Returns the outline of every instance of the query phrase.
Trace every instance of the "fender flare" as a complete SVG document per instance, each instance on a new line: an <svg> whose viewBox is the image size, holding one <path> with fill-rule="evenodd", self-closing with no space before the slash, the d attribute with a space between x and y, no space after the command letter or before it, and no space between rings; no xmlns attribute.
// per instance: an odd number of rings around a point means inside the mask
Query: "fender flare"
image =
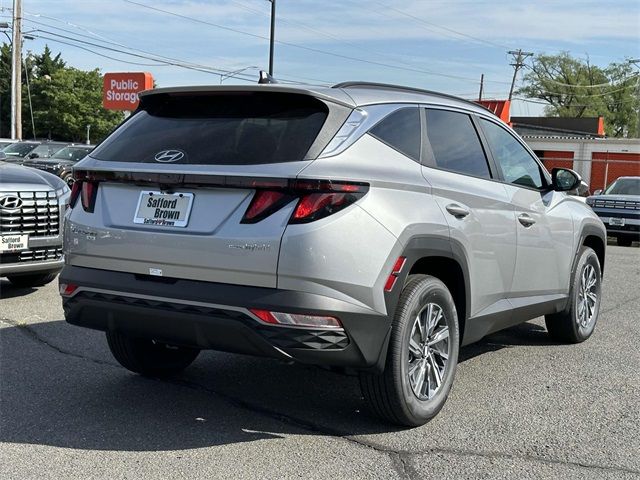
<svg viewBox="0 0 640 480"><path fill-rule="evenodd" d="M460 267L463 277L465 293L464 302L465 302L464 319L459 318L460 334L461 340L464 334L463 327L470 315L471 297L471 289L468 259L463 246L460 242L447 236L437 235L417 235L410 238L406 243L400 255L406 258L406 262L398 277L397 285L400 286L406 283L408 275L419 260L430 257L441 257L455 261ZM386 305L389 318L389 332L386 337L377 362L374 368L380 372L384 367L386 359L392 323L401 294L402 288L395 287L391 292L384 292ZM386 265L393 265L397 257L390 257Z"/></svg>

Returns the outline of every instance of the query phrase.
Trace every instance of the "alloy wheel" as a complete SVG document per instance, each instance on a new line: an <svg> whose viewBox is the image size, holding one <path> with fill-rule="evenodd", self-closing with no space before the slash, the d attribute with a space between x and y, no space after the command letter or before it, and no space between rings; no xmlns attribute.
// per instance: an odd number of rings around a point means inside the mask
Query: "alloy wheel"
<svg viewBox="0 0 640 480"><path fill-rule="evenodd" d="M589 327L593 321L595 317L596 308L598 300L598 288L597 275L595 269L591 264L587 263L582 271L577 299L577 322L581 328L585 328Z"/></svg>
<svg viewBox="0 0 640 480"><path fill-rule="evenodd" d="M415 318L409 339L408 372L409 382L414 393L419 400L430 400L439 390L444 380L447 368L450 351L449 328L442 308L434 303L428 303Z"/></svg>

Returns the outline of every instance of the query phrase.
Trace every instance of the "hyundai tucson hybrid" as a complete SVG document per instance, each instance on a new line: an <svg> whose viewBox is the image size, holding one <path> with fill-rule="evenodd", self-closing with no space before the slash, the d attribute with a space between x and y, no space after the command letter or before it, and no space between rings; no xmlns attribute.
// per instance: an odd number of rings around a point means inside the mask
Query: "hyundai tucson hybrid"
<svg viewBox="0 0 640 480"><path fill-rule="evenodd" d="M451 389L460 348L492 332L543 315L551 337L566 342L582 342L592 334L599 314L606 234L602 222L588 206L564 193L580 185L580 177L568 169L555 169L550 176L532 152L508 126L479 105L443 94L379 84L345 83L329 88L302 88L278 85L166 88L143 92L138 110L74 168L75 180L65 232L65 264L59 284L68 323L105 331L112 354L127 369L147 376L173 375L191 364L203 348L358 370L363 395L373 411L388 421L407 426L421 425L440 411Z"/></svg>

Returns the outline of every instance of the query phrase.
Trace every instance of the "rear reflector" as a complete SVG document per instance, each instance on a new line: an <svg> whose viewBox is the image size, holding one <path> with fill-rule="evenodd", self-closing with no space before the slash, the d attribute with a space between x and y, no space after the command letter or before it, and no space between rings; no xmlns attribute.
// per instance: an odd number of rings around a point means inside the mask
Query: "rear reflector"
<svg viewBox="0 0 640 480"><path fill-rule="evenodd" d="M59 287L59 291L61 296L70 296L77 290L78 286L79 285L71 284L60 283Z"/></svg>
<svg viewBox="0 0 640 480"><path fill-rule="evenodd" d="M401 272L406 262L406 257L399 256L397 259L392 268L392 270L385 284L384 290L388 292L392 291L396 283L398 276Z"/></svg>
<svg viewBox="0 0 640 480"><path fill-rule="evenodd" d="M266 310L256 309L249 310L264 323L275 325L281 325L295 327L337 328L342 328L342 325L337 318L329 316L321 316L302 314L295 314L278 312L274 312Z"/></svg>

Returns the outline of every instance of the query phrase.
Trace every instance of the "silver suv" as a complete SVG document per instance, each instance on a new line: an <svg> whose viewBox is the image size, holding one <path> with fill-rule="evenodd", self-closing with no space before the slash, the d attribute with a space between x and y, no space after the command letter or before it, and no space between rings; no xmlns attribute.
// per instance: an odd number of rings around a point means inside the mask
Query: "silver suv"
<svg viewBox="0 0 640 480"><path fill-rule="evenodd" d="M2 161L4 153L0 152L0 277L7 277L13 285L20 287L30 287L44 284L53 281L63 265L61 224L66 204L69 198L69 189L63 181L52 174L8 163Z"/></svg>
<svg viewBox="0 0 640 480"><path fill-rule="evenodd" d="M188 366L202 349L213 349L358 370L364 396L375 413L396 424L421 425L441 410L452 384L460 347L501 329L545 314L549 334L561 341L580 342L592 335L598 316L606 241L604 225L587 205L564 194L581 183L572 170L556 169L550 176L532 152L509 127L478 105L443 94L379 84L343 83L331 88L307 89L276 85L155 89L142 95L139 109L76 167L71 210L65 229L66 264L59 280L66 318L72 324L105 331L114 358L131 371L154 376L174 374Z"/></svg>

